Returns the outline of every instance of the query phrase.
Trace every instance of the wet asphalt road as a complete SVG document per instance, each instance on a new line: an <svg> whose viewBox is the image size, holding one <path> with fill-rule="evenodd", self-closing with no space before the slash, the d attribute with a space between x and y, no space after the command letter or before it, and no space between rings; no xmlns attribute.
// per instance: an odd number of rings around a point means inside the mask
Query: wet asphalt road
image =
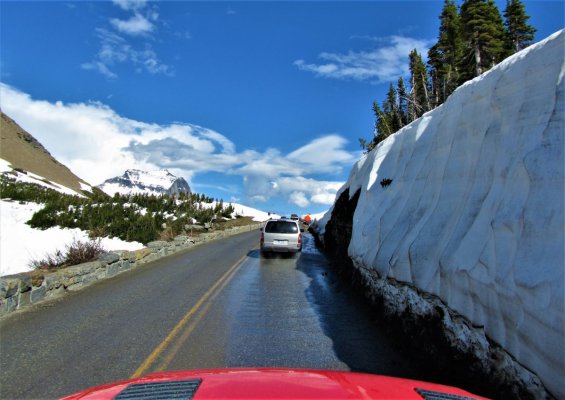
<svg viewBox="0 0 565 400"><path fill-rule="evenodd" d="M202 320L191 335L190 346L184 346L167 369L174 369L227 366L234 367L294 367L361 371L397 375L416 374L410 367L410 363L397 355L392 345L380 331L364 302L347 287L339 282L331 270L325 257L315 248L312 237L307 236L302 254L297 256L275 255L266 259L261 257L258 250L251 251L237 273L208 310L207 317Z"/></svg>
<svg viewBox="0 0 565 400"><path fill-rule="evenodd" d="M305 234L303 253L293 257L277 255L266 259L261 257L258 248L259 230L210 243L144 266L38 307L3 318L0 322L0 398L55 398L92 386L163 370L229 367L292 367L357 371L424 379L424 373L411 367L412 362L397 351L399 344L386 335L362 299L334 275L325 257L315 248L312 236Z"/></svg>

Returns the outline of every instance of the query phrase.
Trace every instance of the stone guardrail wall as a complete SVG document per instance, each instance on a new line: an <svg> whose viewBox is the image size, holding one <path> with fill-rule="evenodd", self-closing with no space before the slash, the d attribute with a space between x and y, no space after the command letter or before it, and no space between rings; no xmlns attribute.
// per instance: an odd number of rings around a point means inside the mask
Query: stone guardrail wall
<svg viewBox="0 0 565 400"><path fill-rule="evenodd" d="M146 248L134 251L118 251L105 253L94 261L72 266L51 272L33 271L0 277L0 317L33 304L62 296L67 293L79 290L97 281L115 276L120 273L150 262L209 241L234 235L240 233L250 231L261 228L261 223L231 228L220 231L210 231L193 237L185 236L176 236L173 241L156 241L148 243Z"/></svg>

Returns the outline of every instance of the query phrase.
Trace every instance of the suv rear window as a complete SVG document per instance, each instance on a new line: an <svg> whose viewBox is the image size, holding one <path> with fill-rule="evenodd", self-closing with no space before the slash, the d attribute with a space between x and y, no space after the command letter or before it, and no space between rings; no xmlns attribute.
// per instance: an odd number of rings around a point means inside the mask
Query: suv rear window
<svg viewBox="0 0 565 400"><path fill-rule="evenodd" d="M298 227L296 223L288 221L269 221L265 228L265 232L270 233L298 233Z"/></svg>

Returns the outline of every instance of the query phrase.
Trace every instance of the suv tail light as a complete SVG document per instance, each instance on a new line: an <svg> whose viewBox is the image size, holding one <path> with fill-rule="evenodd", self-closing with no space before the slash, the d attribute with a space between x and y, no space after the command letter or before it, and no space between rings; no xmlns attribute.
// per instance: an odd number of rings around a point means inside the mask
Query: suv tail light
<svg viewBox="0 0 565 400"><path fill-rule="evenodd" d="M303 234L299 233L298 238L298 246L300 247L302 244L302 235Z"/></svg>

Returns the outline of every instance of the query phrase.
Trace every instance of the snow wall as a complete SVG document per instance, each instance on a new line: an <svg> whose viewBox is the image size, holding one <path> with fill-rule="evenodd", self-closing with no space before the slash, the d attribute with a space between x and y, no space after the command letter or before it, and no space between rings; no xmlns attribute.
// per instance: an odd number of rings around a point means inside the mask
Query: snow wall
<svg viewBox="0 0 565 400"><path fill-rule="evenodd" d="M485 333L500 345L520 363L538 375L549 390L559 398L565 398L565 387L561 384L565 375L564 218L564 75L565 29L506 60L491 70L456 90L442 106L430 112L381 143L353 167L348 180L336 197L348 189L351 198L360 188L360 195L353 218L352 235L348 253L355 264L377 271L380 276L407 283L437 296L452 309L464 316L476 326L484 326ZM384 179L393 180L388 186L380 184Z"/></svg>

